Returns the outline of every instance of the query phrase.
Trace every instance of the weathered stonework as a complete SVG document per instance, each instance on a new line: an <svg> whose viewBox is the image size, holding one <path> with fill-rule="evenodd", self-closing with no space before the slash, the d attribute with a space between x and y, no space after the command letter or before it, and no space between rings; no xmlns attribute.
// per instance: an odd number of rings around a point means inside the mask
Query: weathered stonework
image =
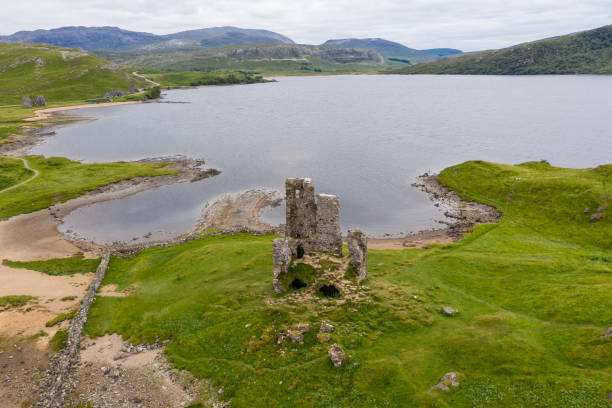
<svg viewBox="0 0 612 408"><path fill-rule="evenodd" d="M324 194L315 195L314 187L310 178L288 178L285 183L286 191L286 216L285 239L278 239L274 241L274 278L273 282L275 290L278 294L283 291L280 285L279 276L287 272L292 261L317 252L327 252L338 256L342 256L342 239L339 218L339 200L337 196Z"/></svg>
<svg viewBox="0 0 612 408"><path fill-rule="evenodd" d="M367 236L359 229L355 228L348 231L347 242L348 248L349 250L350 264L357 269L358 275L358 281L360 282L367 278Z"/></svg>
<svg viewBox="0 0 612 408"><path fill-rule="evenodd" d="M21 100L21 106L25 108L29 108L33 107L33 103L32 99L28 96L23 96Z"/></svg>
<svg viewBox="0 0 612 408"><path fill-rule="evenodd" d="M274 270L274 288L277 293L283 292L279 279L283 273L287 273L292 261L302 258L306 255L311 255L325 253L329 256L342 257L342 237L339 219L339 199L336 195L316 194L311 179L307 178L288 178L285 183L286 189L286 215L285 238L275 240L273 244ZM366 278L366 236L359 230L353 230L349 235L349 251L351 255L351 263L358 269L360 281Z"/></svg>
<svg viewBox="0 0 612 408"><path fill-rule="evenodd" d="M44 96L39 95L39 96L36 97L33 103L33 106L38 107L46 106L46 100Z"/></svg>
<svg viewBox="0 0 612 408"><path fill-rule="evenodd" d="M292 254L288 244L287 240L282 238L278 238L273 241L274 276L273 281L274 288L277 293L283 292L283 290L278 279L280 275L287 272L290 266L292 258Z"/></svg>

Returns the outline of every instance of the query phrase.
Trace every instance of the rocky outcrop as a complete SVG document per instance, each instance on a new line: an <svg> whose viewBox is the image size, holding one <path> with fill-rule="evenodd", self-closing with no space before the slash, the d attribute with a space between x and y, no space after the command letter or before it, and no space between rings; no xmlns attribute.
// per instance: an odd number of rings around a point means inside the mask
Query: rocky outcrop
<svg viewBox="0 0 612 408"><path fill-rule="evenodd" d="M340 367L346 359L346 355L343 349L340 345L336 344L334 344L329 347L328 353L332 362L335 367Z"/></svg>
<svg viewBox="0 0 612 408"><path fill-rule="evenodd" d="M106 92L103 97L106 98L112 98L124 96L125 94L123 91L114 89Z"/></svg>
<svg viewBox="0 0 612 408"><path fill-rule="evenodd" d="M459 382L457 380L457 373L453 372L448 372L450 373L446 373L440 380L439 383L431 387L430 390L437 389L444 391L449 391L451 386L452 387L457 387L459 386Z"/></svg>
<svg viewBox="0 0 612 408"><path fill-rule="evenodd" d="M357 271L359 283L360 282L367 278L367 236L359 229L352 229L348 231L347 242L349 253L350 263Z"/></svg>

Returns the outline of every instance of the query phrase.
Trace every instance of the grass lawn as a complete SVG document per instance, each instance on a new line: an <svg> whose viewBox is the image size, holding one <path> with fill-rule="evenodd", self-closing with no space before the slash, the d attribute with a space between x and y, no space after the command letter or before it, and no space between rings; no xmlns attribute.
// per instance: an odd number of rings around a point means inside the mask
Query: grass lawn
<svg viewBox="0 0 612 408"><path fill-rule="evenodd" d="M72 275L78 273L82 273L95 272L100 262L100 259L84 259L82 254L78 254L68 258L63 258L40 261L17 261L3 260L1 264L14 268L22 268L41 272L52 276L67 275Z"/></svg>
<svg viewBox="0 0 612 408"><path fill-rule="evenodd" d="M177 172L163 168L168 164L160 163L155 164L120 162L93 164L84 164L64 158L53 157L47 158L40 156L27 156L26 159L31 167L39 171L40 175L31 181L15 189L0 194L0 220L19 214L31 212L46 208L58 202L63 202L81 195L88 191L97 189L105 185L122 180L137 177L173 174ZM0 168L4 177L12 179L18 178L22 170L14 166L10 166L11 162L7 162L10 167ZM4 159L0 164L5 163Z"/></svg>
<svg viewBox="0 0 612 408"><path fill-rule="evenodd" d="M609 207L612 201L612 165L583 170L553 168L542 162L511 166L471 161L442 171L440 180L464 196L494 205L505 213L500 224L479 226L459 243L422 249L369 252L368 302L337 304L338 300L283 303L284 296L272 293L272 236L233 235L201 238L182 245L145 250L129 258L112 258L104 284L115 283L119 289L135 288L132 296L97 298L85 329L92 337L115 332L136 343L171 338L165 353L174 364L225 388L219 398L231 401L231 407L592 407L611 407L606 395L612 391L612 339L600 336L611 326L612 294L612 219ZM279 331L305 321L311 324L302 344L276 341ZM448 392L429 390L447 372L458 372L460 386ZM344 346L349 362L334 369L326 352L332 342ZM336 326L330 343L320 344L315 337L322 320ZM441 315L440 307L452 306L460 312L451 318ZM600 221L589 221L594 214L600 214Z"/></svg>
<svg viewBox="0 0 612 408"><path fill-rule="evenodd" d="M20 159L0 156L0 191L13 185L17 184L26 180L34 174L32 171L25 168L23 163Z"/></svg>

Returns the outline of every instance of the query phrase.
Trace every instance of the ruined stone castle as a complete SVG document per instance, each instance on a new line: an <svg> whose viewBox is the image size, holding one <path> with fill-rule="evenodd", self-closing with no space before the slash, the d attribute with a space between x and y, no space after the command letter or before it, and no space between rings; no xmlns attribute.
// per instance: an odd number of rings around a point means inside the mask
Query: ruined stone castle
<svg viewBox="0 0 612 408"><path fill-rule="evenodd" d="M279 238L273 241L274 275L273 283L276 293L283 292L279 279L283 273L287 273L293 261L300 259L307 255L313 255L317 253L326 253L338 257L342 257L342 237L339 219L339 199L336 195L320 194L315 194L314 186L309 178L288 178L285 183L286 191L286 215L285 238ZM366 279L366 237L359 229L349 230L347 243L349 248L350 263L357 269L359 281Z"/></svg>

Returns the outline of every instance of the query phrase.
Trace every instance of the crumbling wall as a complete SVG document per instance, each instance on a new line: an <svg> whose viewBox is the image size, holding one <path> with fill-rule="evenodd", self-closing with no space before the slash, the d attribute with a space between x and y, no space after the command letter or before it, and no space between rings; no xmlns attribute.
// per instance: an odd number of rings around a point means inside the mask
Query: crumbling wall
<svg viewBox="0 0 612 408"><path fill-rule="evenodd" d="M319 252L330 252L337 256L342 256L342 238L339 217L339 199L336 195L318 194L317 196L316 229L314 237L312 239L312 250Z"/></svg>
<svg viewBox="0 0 612 408"><path fill-rule="evenodd" d="M287 240L282 238L278 238L273 241L273 255L274 273L273 282L274 288L277 293L280 293L284 291L280 284L279 278L281 274L288 272L292 259L292 253Z"/></svg>
<svg viewBox="0 0 612 408"><path fill-rule="evenodd" d="M348 231L347 239L347 243L349 251L350 264L357 269L359 283L367 277L367 236L359 229L355 228Z"/></svg>
<svg viewBox="0 0 612 408"><path fill-rule="evenodd" d="M285 183L286 187L286 238L306 239L314 234L316 222L316 207L314 189L311 179L307 178L303 179L299 178L288 178Z"/></svg>
<svg viewBox="0 0 612 408"><path fill-rule="evenodd" d="M276 239L273 244L274 270L274 286L277 293L282 291L279 281L279 275L287 272L292 261L317 252L326 252L338 256L342 256L342 238L339 219L339 199L336 195L320 194L316 195L311 179L307 178L288 178L285 183L286 191L286 214L285 239Z"/></svg>

